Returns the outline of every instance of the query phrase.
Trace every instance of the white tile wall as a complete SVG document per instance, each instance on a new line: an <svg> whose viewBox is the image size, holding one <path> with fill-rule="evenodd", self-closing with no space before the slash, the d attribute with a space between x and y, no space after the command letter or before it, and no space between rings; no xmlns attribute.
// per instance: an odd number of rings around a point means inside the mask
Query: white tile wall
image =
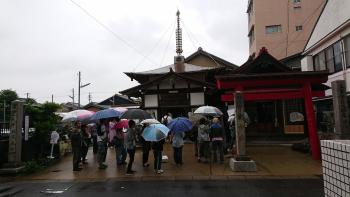
<svg viewBox="0 0 350 197"><path fill-rule="evenodd" d="M321 140L322 163L322 167L324 184L324 192L326 197L350 197L350 140Z"/></svg>

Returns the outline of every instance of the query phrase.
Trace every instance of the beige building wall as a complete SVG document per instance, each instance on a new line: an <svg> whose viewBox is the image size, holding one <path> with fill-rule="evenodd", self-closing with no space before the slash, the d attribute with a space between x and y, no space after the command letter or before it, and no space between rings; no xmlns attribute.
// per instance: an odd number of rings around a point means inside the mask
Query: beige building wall
<svg viewBox="0 0 350 197"><path fill-rule="evenodd" d="M257 55L260 49L265 46L272 55L278 59L282 59L302 52L314 26L324 6L325 0L250 0L249 2L247 11L249 20L248 25L248 29L249 33L254 27L254 36L251 32L248 36L253 36L254 38L250 43L250 48L249 52L251 56L254 52ZM266 26L280 25L280 31L271 33L266 33ZM297 31L295 26L302 26L301 30Z"/></svg>

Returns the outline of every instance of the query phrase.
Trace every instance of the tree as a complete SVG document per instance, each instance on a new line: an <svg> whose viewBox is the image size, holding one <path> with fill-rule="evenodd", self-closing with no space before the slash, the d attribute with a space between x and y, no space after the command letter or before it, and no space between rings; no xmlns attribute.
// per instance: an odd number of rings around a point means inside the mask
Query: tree
<svg viewBox="0 0 350 197"><path fill-rule="evenodd" d="M4 99L5 101L10 103L15 100L18 99L18 96L16 92L10 89L4 89L6 90L1 90L0 93L0 99L3 103Z"/></svg>
<svg viewBox="0 0 350 197"><path fill-rule="evenodd" d="M31 140L33 143L33 147L31 147L35 150L36 156L34 157L39 158L46 154L45 152L46 148L44 147L48 146L50 137L51 131L55 130L60 118L54 113L60 108L59 104L47 102L39 106L37 105L26 104L25 108L25 112L30 118L30 127L36 128L35 131L32 135Z"/></svg>
<svg viewBox="0 0 350 197"><path fill-rule="evenodd" d="M10 112L11 108L10 106L12 101L13 101L19 98L16 92L10 89L5 89L0 91L0 112L1 110L0 116L1 120L0 118L1 123L4 119L4 103L6 104L5 109L5 115L6 117L5 122L9 122L10 116Z"/></svg>

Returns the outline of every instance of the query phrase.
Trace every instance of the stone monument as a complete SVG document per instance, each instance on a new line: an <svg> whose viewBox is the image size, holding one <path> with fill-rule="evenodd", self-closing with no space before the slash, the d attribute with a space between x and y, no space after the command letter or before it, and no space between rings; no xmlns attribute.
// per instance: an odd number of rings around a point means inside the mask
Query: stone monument
<svg viewBox="0 0 350 197"><path fill-rule="evenodd" d="M4 168L0 169L0 174L6 174L17 173L23 169L24 167L21 160L22 144L22 135L23 113L23 107L24 103L20 101L16 100L11 103L11 110L10 129L9 140L8 159L8 163L4 164Z"/></svg>
<svg viewBox="0 0 350 197"><path fill-rule="evenodd" d="M336 80L331 83L332 88L333 102L334 115L335 129L335 137L338 139L350 139L349 115L349 111L346 93L346 88L345 81L343 80Z"/></svg>
<svg viewBox="0 0 350 197"><path fill-rule="evenodd" d="M252 172L257 171L256 163L247 156L246 151L246 138L245 131L244 110L244 104L243 93L239 91L236 91L234 96L235 108L235 116L236 138L236 145L237 155L233 158L230 159L230 166L232 170L232 171L243 172Z"/></svg>

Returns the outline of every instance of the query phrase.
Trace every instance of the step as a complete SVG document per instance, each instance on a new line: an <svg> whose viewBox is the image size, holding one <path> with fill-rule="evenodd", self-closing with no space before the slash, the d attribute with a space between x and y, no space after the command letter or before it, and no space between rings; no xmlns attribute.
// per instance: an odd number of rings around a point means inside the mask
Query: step
<svg viewBox="0 0 350 197"><path fill-rule="evenodd" d="M0 197L9 197L14 196L19 193L23 191L23 189L18 188L14 188L5 192L0 192Z"/></svg>

